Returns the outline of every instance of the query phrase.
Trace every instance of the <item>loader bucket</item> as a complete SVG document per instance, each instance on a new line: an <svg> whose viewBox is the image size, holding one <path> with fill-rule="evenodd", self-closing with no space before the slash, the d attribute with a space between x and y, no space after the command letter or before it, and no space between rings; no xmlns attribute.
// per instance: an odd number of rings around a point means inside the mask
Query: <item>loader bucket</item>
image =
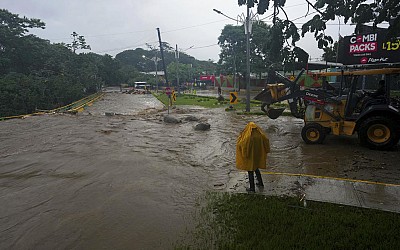
<svg viewBox="0 0 400 250"><path fill-rule="evenodd" d="M267 116L271 119L276 119L280 116L281 116L285 109L286 108L278 108L276 109L270 108L268 109L267 110Z"/></svg>
<svg viewBox="0 0 400 250"><path fill-rule="evenodd" d="M254 97L254 99L268 104L271 104L273 100L272 98L271 91L268 89L263 89L263 91L258 94Z"/></svg>

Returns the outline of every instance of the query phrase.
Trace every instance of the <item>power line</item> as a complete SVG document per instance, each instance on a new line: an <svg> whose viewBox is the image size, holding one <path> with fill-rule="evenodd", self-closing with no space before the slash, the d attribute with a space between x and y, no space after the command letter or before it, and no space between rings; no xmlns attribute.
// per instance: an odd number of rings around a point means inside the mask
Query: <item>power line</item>
<svg viewBox="0 0 400 250"><path fill-rule="evenodd" d="M154 32L154 29L149 29L147 30L143 30L127 32L115 33L106 33L100 34L84 35L85 38L94 37L114 36L132 34L143 33L150 32ZM204 26L207 25L220 22L226 21L225 19L223 20L221 20L204 23L186 27L179 28L162 32L162 33L166 33L178 31L182 30L187 29ZM62 38L47 38L50 40L57 41L61 41L69 39L71 39L71 37L66 37Z"/></svg>
<svg viewBox="0 0 400 250"><path fill-rule="evenodd" d="M106 50L95 52L98 53L103 53L115 51L120 50L124 50L133 48L143 46L149 44L154 44L158 43L158 41L154 41L152 42L148 42L141 44L132 45L127 47L118 48ZM201 46L195 47L191 47L187 49L193 50L191 49L201 49L216 46L219 44L212 44L210 45Z"/></svg>
<svg viewBox="0 0 400 250"><path fill-rule="evenodd" d="M89 35L85 37L94 37L111 36L121 35L132 34L142 33L149 32L154 32L154 29L150 29L152 30L135 31L131 32L115 33L107 34Z"/></svg>
<svg viewBox="0 0 400 250"><path fill-rule="evenodd" d="M199 49L211 47L219 45L217 44L213 44L209 45L196 47L190 48L193 49Z"/></svg>
<svg viewBox="0 0 400 250"><path fill-rule="evenodd" d="M215 21L202 24L190 26L176 29L172 30L163 31L162 33L168 33L182 30L198 27L207 25L220 22L224 22L227 20L225 19L223 20Z"/></svg>
<svg viewBox="0 0 400 250"><path fill-rule="evenodd" d="M298 6L307 5L307 3L301 3L303 4L299 4L288 6L282 6L285 8L297 7Z"/></svg>
<svg viewBox="0 0 400 250"><path fill-rule="evenodd" d="M95 37L112 36L116 36L120 35L133 34L149 32L154 32L154 29L150 30L146 30L138 31L126 32L116 33L100 34L88 35L84 35L85 38L91 37ZM67 39L71 39L71 37L66 37L62 38L48 38L49 40L58 41L66 40Z"/></svg>
<svg viewBox="0 0 400 250"><path fill-rule="evenodd" d="M153 44L158 42L146 42L146 43L142 43L126 47L111 49L100 51L96 53L103 53L115 51L120 50L130 49L131 48L143 46L147 43ZM220 20L206 23L192 26L185 27L178 29L166 31L165 31L161 33L166 33L173 32L186 29L203 26L206 25L219 22L226 21L225 18L224 20ZM193 47L189 49L200 49L215 46L219 44L213 44L211 45L202 46L198 47ZM141 42L144 40L141 40L137 42ZM151 39L146 39L149 40Z"/></svg>
<svg viewBox="0 0 400 250"><path fill-rule="evenodd" d="M263 21L263 20L272 18L274 14L273 13L269 15L268 16L261 19L258 21Z"/></svg>
<svg viewBox="0 0 400 250"><path fill-rule="evenodd" d="M119 48L107 50L101 51L96 53L101 53L110 52L118 50L122 50L129 49L135 47L139 47L143 46L147 44L152 44L157 43L157 41L155 42L147 42L140 44L129 46L130 47ZM137 43L140 43L144 41L145 40L149 41L153 36L147 39L142 39L137 41Z"/></svg>
<svg viewBox="0 0 400 250"><path fill-rule="evenodd" d="M148 42L141 44L132 45L127 47L118 48L106 50L95 52L98 53L103 53L115 51L120 50L124 50L138 47L143 46L145 46L147 44L153 44L158 43L158 41L154 41L152 42Z"/></svg>
<svg viewBox="0 0 400 250"><path fill-rule="evenodd" d="M153 32L155 30L143 30L139 31L126 32L118 33L101 34L93 35L89 35L85 37L92 37L113 36L124 35L129 34L133 34L149 32ZM161 33L168 33L188 29L199 27L215 23L222 22L226 22L226 18L222 20L214 21L196 25L179 28L178 29L168 30ZM126 47L104 50L96 53L102 53L128 49L136 47L143 46L150 43L150 44L157 43L157 41L153 42L150 42L142 43ZM190 48L193 49L199 49L211 47L213 46L217 46L219 44L213 44L209 45ZM306 3L302 3L304 4L299 4L288 6L284 6L287 8L295 7L303 5L306 5ZM274 15L272 14L259 20L261 21L270 18ZM300 19L305 17L306 16L302 16L291 20L294 21ZM309 15L316 13L317 12L313 12L308 14ZM326 24L329 25L339 25L337 24ZM305 24L303 23L294 23L297 24ZM144 40L144 39L137 41L140 42ZM231 18L228 18L236 21L238 21ZM69 38L64 38L67 39L71 39ZM350 25L352 24L348 24L346 25ZM150 37L149 39L146 40L150 40Z"/></svg>

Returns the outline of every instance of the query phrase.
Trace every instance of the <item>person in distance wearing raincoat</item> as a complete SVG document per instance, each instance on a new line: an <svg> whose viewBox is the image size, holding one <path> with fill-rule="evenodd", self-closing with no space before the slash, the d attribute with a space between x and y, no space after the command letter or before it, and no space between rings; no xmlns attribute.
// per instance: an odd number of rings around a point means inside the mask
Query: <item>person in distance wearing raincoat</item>
<svg viewBox="0 0 400 250"><path fill-rule="evenodd" d="M241 170L245 170L248 171L249 181L250 187L245 189L249 192L255 192L254 173L256 173L257 181L257 186L264 186L263 183L260 171L259 169L266 169L266 165L267 155L270 151L270 144L268 138L262 129L253 122L249 122L244 129L240 134L237 139L236 150L236 167Z"/></svg>

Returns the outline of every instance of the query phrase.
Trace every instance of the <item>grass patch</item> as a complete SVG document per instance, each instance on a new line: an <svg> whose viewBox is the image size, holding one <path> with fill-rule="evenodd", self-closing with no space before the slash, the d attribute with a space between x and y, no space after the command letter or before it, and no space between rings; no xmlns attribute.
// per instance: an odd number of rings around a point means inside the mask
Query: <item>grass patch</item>
<svg viewBox="0 0 400 250"><path fill-rule="evenodd" d="M181 105L194 105L209 108L223 107L223 105L226 105L230 102L228 101L217 102L219 101L214 97L205 97L193 95L186 94L182 94L178 96L177 95L176 102L173 104L178 106ZM165 105L168 105L168 97L166 94L162 93L160 94L153 94L155 97Z"/></svg>
<svg viewBox="0 0 400 250"><path fill-rule="evenodd" d="M179 96L177 96L177 100L174 104L178 106L181 105L190 105L201 106L207 108L212 108L225 107L230 106L229 101L228 99L224 99L223 101L218 101L216 97L207 97L188 94L182 94ZM169 104L168 103L168 97L165 93L157 94L153 93L154 96L165 105ZM244 103L246 102L240 102L237 104L233 105L235 109L245 109L246 104ZM251 100L250 105L252 107L256 107L261 105L262 104L258 101Z"/></svg>
<svg viewBox="0 0 400 250"><path fill-rule="evenodd" d="M391 90L390 95L392 97L400 97L400 91L397 91Z"/></svg>
<svg viewBox="0 0 400 250"><path fill-rule="evenodd" d="M275 103L272 105L270 106L276 108L281 108L285 107L285 108L289 107L288 103L286 102L283 102L279 103Z"/></svg>
<svg viewBox="0 0 400 250"><path fill-rule="evenodd" d="M216 97L208 97L200 96L189 94L182 94L179 96L177 96L177 101L173 104L177 106L182 105L192 105L199 106L207 108L212 108L225 107L225 111L229 112L236 111L238 115L267 115L260 110L260 111L245 112L246 108L246 104L245 99L241 99L237 104L230 105L229 99L225 99L222 101L218 101ZM165 105L169 104L168 103L168 96L164 93L153 93L154 96ZM261 102L256 100L250 100L250 108L261 107ZM270 106L273 108L277 108L288 107L288 103L276 103ZM286 116L291 116L291 113L286 111L281 115ZM233 109L230 109L229 106L233 106Z"/></svg>
<svg viewBox="0 0 400 250"><path fill-rule="evenodd" d="M400 214L325 203L308 201L307 208L302 207L298 199L290 198L269 197L260 195L237 194L214 192L208 192L202 207L196 217L197 224L193 232L185 236L187 242L181 242L176 245L176 249L307 249L400 249Z"/></svg>

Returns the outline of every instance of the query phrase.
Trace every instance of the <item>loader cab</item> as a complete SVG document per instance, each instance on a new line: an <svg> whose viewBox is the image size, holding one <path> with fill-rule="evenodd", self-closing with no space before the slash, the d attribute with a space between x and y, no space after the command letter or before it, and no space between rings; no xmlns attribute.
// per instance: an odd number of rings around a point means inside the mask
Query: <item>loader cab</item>
<svg viewBox="0 0 400 250"><path fill-rule="evenodd" d="M336 76L340 84L339 90L336 90L338 98L346 100L344 118L350 120L357 120L362 113L365 112L368 107L373 107L377 105L388 105L392 103L398 106L398 101L396 101L396 96L399 97L400 87L399 76L400 72L400 68L392 68L390 69L372 69L368 70L346 71L321 74L322 77Z"/></svg>
<svg viewBox="0 0 400 250"><path fill-rule="evenodd" d="M342 100L340 116L333 116L329 124L314 120L307 122L302 132L302 136L306 143L322 143L326 132L319 127L330 128L333 135L351 135L356 132L361 145L372 149L385 150L389 149L398 144L400 135L400 68L382 68L376 69L360 70L322 73L321 76L329 76L331 75L340 76L341 80L340 94L335 98ZM312 129L317 129L321 135L319 140L312 140L306 135L311 134Z"/></svg>
<svg viewBox="0 0 400 250"><path fill-rule="evenodd" d="M351 84L347 97L345 117L351 120L357 120L364 114L371 111L376 108L383 110L390 107L389 106L396 95L394 88L394 83L398 82L399 74L388 74L388 72L382 71L383 74L357 75L350 76L352 77Z"/></svg>
<svg viewBox="0 0 400 250"><path fill-rule="evenodd" d="M354 120L357 118L353 116L354 111L356 107L361 100L362 99L362 95L361 95L356 92L357 90L357 86L358 78L360 78L356 75L357 76L351 76L350 78L351 84L349 89L348 90L346 102L345 111L345 118L350 120Z"/></svg>

